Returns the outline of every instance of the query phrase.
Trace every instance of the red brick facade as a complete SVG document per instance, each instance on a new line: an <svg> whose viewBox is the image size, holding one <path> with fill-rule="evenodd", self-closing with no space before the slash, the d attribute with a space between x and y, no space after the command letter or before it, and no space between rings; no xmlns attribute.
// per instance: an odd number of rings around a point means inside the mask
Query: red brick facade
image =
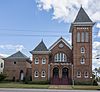
<svg viewBox="0 0 100 92"><path fill-rule="evenodd" d="M37 54L39 55L35 54L34 54L32 58L33 59L32 62L32 80L40 80L40 81L44 80L48 80L48 67L49 59L49 55L47 54ZM35 64L35 58L38 58L38 64ZM46 60L45 64L42 63L42 59L45 58ZM43 70L45 73L45 75L43 77L42 74ZM36 70L38 72L38 76L35 75Z"/></svg>
<svg viewBox="0 0 100 92"><path fill-rule="evenodd" d="M19 51L18 52L6 58L4 58L4 74L8 75L7 76L6 80L13 80L14 81L19 80L17 81L22 80L23 80L27 78L28 80L31 76L31 70L32 66L31 68L31 61L30 63L29 58L26 57L21 57L22 54L23 56L25 55L23 54Z"/></svg>
<svg viewBox="0 0 100 92"><path fill-rule="evenodd" d="M39 72L39 77L36 79L41 80L42 78L40 77L42 68L45 67L46 75L48 75L44 78L47 80L50 80L51 84L71 84L71 82L81 82L79 83L86 82L90 82L92 77L92 27L94 23L91 20L86 13L82 7L81 7L76 17L75 21L71 24L70 31L72 34L72 46L69 45L62 37L59 39L48 49L49 53L50 54L45 54L47 55L46 62L47 62L44 67L41 63L42 62L41 59L43 56L42 54L37 54L37 58L38 56L39 58L39 63L38 65L34 64L34 57L36 56L35 54L31 54L33 55L32 66L32 78L34 81L34 71L36 68ZM34 52L35 51L39 53L43 53L42 52L47 50L46 47L42 41L41 43L43 44L39 44L36 49L32 51Z"/></svg>

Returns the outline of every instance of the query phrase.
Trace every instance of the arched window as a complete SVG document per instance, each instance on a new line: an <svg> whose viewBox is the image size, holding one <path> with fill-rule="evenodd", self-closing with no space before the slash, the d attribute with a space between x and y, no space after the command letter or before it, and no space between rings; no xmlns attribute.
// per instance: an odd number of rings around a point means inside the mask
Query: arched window
<svg viewBox="0 0 100 92"><path fill-rule="evenodd" d="M85 42L88 42L89 40L89 35L87 31L85 34Z"/></svg>
<svg viewBox="0 0 100 92"><path fill-rule="evenodd" d="M77 71L77 78L81 78L81 72L79 71Z"/></svg>
<svg viewBox="0 0 100 92"><path fill-rule="evenodd" d="M82 42L84 42L85 39L84 38L85 34L84 36L84 32L82 32L81 41Z"/></svg>
<svg viewBox="0 0 100 92"><path fill-rule="evenodd" d="M35 71L34 73L34 77L39 77L39 75L38 71Z"/></svg>
<svg viewBox="0 0 100 92"><path fill-rule="evenodd" d="M46 75L45 71L42 71L41 76L42 77L46 77Z"/></svg>
<svg viewBox="0 0 100 92"><path fill-rule="evenodd" d="M42 64L46 64L46 58L44 56L42 59Z"/></svg>
<svg viewBox="0 0 100 92"><path fill-rule="evenodd" d="M54 58L54 61L57 62L67 62L67 58L65 54L63 53L57 53Z"/></svg>
<svg viewBox="0 0 100 92"><path fill-rule="evenodd" d="M35 59L35 64L39 64L39 60L37 56Z"/></svg>
<svg viewBox="0 0 100 92"><path fill-rule="evenodd" d="M77 42L80 42L80 32L77 32Z"/></svg>
<svg viewBox="0 0 100 92"><path fill-rule="evenodd" d="M83 47L81 47L81 53L85 53L85 48Z"/></svg>
<svg viewBox="0 0 100 92"><path fill-rule="evenodd" d="M89 74L86 70L84 73L84 78L88 78L89 76Z"/></svg>
<svg viewBox="0 0 100 92"><path fill-rule="evenodd" d="M83 56L80 61L81 64L84 64L85 62L85 60Z"/></svg>

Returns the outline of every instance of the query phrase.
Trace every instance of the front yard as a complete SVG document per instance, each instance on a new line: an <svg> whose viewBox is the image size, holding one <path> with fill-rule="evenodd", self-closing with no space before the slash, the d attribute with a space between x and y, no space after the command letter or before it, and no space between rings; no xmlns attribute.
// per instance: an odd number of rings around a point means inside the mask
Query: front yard
<svg viewBox="0 0 100 92"><path fill-rule="evenodd" d="M50 86L48 85L40 85L32 84L28 84L16 83L10 82L12 83L0 83L0 88L33 88L40 89L38 88L46 89Z"/></svg>
<svg viewBox="0 0 100 92"><path fill-rule="evenodd" d="M94 86L80 85L74 85L76 86L68 85L46 85L48 84L44 85L38 84L40 85L36 84L28 84L18 83L12 82L10 83L0 83L0 88L30 88L43 89L60 89L73 90L100 90L100 86Z"/></svg>

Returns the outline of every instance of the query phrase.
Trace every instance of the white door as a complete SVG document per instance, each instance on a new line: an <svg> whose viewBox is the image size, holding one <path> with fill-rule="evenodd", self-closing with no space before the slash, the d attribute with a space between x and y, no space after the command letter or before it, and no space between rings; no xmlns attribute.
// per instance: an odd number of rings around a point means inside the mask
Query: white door
<svg viewBox="0 0 100 92"><path fill-rule="evenodd" d="M24 78L24 73L21 73L20 81L21 80L25 79Z"/></svg>

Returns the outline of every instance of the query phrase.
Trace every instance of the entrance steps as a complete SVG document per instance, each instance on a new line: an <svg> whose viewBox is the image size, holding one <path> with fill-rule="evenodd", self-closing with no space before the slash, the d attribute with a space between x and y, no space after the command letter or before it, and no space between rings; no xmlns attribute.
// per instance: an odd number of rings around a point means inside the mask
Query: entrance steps
<svg viewBox="0 0 100 92"><path fill-rule="evenodd" d="M54 85L68 85L69 83L69 82L68 78L54 78L51 80L51 84Z"/></svg>

